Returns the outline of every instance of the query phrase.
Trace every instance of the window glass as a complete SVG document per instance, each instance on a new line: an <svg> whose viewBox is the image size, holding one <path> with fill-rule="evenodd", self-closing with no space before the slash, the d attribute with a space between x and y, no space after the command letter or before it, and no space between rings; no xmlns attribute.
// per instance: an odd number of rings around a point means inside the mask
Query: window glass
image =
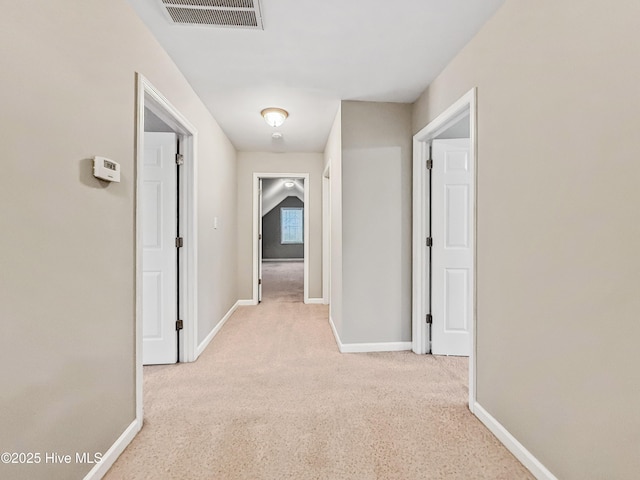
<svg viewBox="0 0 640 480"><path fill-rule="evenodd" d="M303 243L303 208L281 207L281 244L299 244Z"/></svg>

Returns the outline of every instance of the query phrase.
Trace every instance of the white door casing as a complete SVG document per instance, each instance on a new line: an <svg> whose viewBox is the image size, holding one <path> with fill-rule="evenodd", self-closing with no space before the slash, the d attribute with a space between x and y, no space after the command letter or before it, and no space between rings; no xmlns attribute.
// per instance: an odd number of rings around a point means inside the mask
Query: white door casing
<svg viewBox="0 0 640 480"><path fill-rule="evenodd" d="M309 303L309 220L311 208L309 201L311 187L309 181L310 173L274 172L253 172L253 206L252 210L253 222L253 227L252 231L253 237L253 284L251 304L255 305L259 303L259 296L261 296L258 281L261 274L261 249L259 245L259 235L261 231L261 190L261 179L266 178L277 178L298 179L303 181L304 187L304 213L303 217L304 239L304 303Z"/></svg>
<svg viewBox="0 0 640 480"><path fill-rule="evenodd" d="M141 172L142 196L142 240L143 244L142 275L143 303L142 307L143 329L143 361L144 365L175 363L177 352L175 323L177 316L177 271L176 258L177 252L175 243L177 214L176 171L175 157L176 153L176 135L172 133L151 133L145 132L143 167Z"/></svg>
<svg viewBox="0 0 640 480"><path fill-rule="evenodd" d="M331 264L330 231L331 220L330 209L331 205L330 188L330 165L331 161L329 161L323 173L322 181L323 189L323 208L322 212L323 224L323 304L330 305Z"/></svg>
<svg viewBox="0 0 640 480"><path fill-rule="evenodd" d="M136 432L142 428L143 416L143 365L144 349L143 306L144 302L143 273L144 242L143 237L143 192L142 177L145 141L145 109L149 109L165 123L180 139L181 152L184 156L184 163L182 167L180 204L182 211L180 217L184 245L181 249L180 281L181 317L184 321L184 328L181 332L180 362L194 362L198 355L197 335L198 327L198 201L198 154L198 133L196 128L142 74L136 71L136 114L135 137L135 203L136 209L135 232L135 364ZM100 468L109 469L110 463L101 463Z"/></svg>
<svg viewBox="0 0 640 480"><path fill-rule="evenodd" d="M470 156L469 139L437 140L432 141L432 156L433 162L432 175L431 218L433 245L432 250L432 350L432 354L469 356L471 348L470 329L473 307L474 250L473 239L474 223L473 200L475 194L473 166Z"/></svg>
<svg viewBox="0 0 640 480"><path fill-rule="evenodd" d="M469 122L470 163L473 170L474 194L472 198L472 212L474 216L474 228L470 233L473 237L473 261L474 267L471 292L473 305L470 312L469 393L469 408L473 413L476 402L476 339L477 307L476 302L477 280L477 265L476 242L477 218L476 214L477 202L477 88L474 87L443 111L413 137L413 227L412 256L413 260L412 281L412 350L417 354L431 353L431 326L426 321L426 317L429 312L430 297L429 292L429 255L432 248L426 245L426 238L431 235L429 212L430 208L430 185L427 164L429 158L429 147L432 141L447 131L466 117Z"/></svg>
<svg viewBox="0 0 640 480"><path fill-rule="evenodd" d="M263 237L262 239L263 231L263 196L263 186L262 178L259 179L258 202L258 252L257 251L258 259L258 302L262 302L262 262L263 254L262 250L263 246Z"/></svg>

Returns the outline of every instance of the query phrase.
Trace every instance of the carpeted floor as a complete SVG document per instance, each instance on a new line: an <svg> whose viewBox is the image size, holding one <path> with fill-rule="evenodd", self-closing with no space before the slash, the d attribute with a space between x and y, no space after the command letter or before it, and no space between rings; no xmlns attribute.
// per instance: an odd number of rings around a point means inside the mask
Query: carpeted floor
<svg viewBox="0 0 640 480"><path fill-rule="evenodd" d="M144 368L144 393L145 419L143 429L106 475L105 479L264 480L474 479L509 480L534 478L467 409L467 360L462 358L421 356L408 352L357 354L339 354L327 318L327 306L302 304L302 264L265 264L263 302L256 307L240 307L195 363Z"/></svg>
<svg viewBox="0 0 640 480"><path fill-rule="evenodd" d="M262 302L270 303L272 302L281 303L296 302L300 303L304 301L304 265L303 261L294 261L292 262L263 262L262 268L263 288Z"/></svg>

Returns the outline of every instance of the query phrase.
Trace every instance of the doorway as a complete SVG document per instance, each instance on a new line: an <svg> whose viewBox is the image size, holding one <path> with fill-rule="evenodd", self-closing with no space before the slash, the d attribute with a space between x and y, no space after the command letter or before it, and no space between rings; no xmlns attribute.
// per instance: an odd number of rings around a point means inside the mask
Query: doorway
<svg viewBox="0 0 640 480"><path fill-rule="evenodd" d="M258 305L263 299L263 295L271 288L264 283L270 279L275 282L272 286L277 289L287 288L286 278L293 287L296 277L301 274L303 285L300 300L308 304L309 246L309 173L253 173L254 190L253 231L253 303ZM279 278L285 283L277 283Z"/></svg>
<svg viewBox="0 0 640 480"><path fill-rule="evenodd" d="M412 348L415 353L469 356L469 406L473 408L475 394L476 250L476 92L475 87L414 136L413 195L413 269Z"/></svg>
<svg viewBox="0 0 640 480"><path fill-rule="evenodd" d="M136 381L138 415L142 419L142 364L188 362L196 360L197 286L196 184L195 180L196 162L195 148L197 136L195 129L144 76L137 74L136 173Z"/></svg>

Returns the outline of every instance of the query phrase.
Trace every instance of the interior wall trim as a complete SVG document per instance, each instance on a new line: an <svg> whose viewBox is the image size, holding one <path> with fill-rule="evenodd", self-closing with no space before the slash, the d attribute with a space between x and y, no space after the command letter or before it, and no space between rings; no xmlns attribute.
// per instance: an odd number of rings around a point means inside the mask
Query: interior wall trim
<svg viewBox="0 0 640 480"><path fill-rule="evenodd" d="M238 300L228 311L224 316L211 331L202 342L198 345L196 354L196 358L200 356L209 344L236 310L240 304L240 300Z"/></svg>
<svg viewBox="0 0 640 480"><path fill-rule="evenodd" d="M136 418L125 430L109 449L104 453L100 462L95 464L91 470L87 474L84 478L84 480L99 480L104 476L133 439L142 428L142 419Z"/></svg>
<svg viewBox="0 0 640 480"><path fill-rule="evenodd" d="M558 480L539 460L516 439L503 425L484 409L481 405L476 402L474 406L473 413L498 439L538 480Z"/></svg>

